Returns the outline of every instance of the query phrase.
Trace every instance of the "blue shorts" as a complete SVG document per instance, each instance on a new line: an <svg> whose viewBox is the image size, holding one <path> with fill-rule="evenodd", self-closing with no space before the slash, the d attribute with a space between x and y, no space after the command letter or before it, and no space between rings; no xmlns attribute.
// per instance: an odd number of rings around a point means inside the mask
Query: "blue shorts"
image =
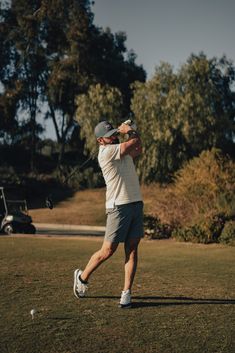
<svg viewBox="0 0 235 353"><path fill-rule="evenodd" d="M105 240L114 243L125 242L129 239L137 238L141 238L144 236L143 223L143 204L142 200L137 202L129 203L130 204L118 205L111 209L106 209L107 219L106 225Z"/></svg>

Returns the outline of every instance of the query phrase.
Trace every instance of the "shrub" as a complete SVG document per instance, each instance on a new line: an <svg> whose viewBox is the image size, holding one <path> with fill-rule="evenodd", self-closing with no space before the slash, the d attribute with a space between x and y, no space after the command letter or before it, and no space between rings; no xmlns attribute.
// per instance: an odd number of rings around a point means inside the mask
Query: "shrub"
<svg viewBox="0 0 235 353"><path fill-rule="evenodd" d="M224 227L219 238L219 241L222 243L231 245L235 245L235 221L233 220L226 222Z"/></svg>
<svg viewBox="0 0 235 353"><path fill-rule="evenodd" d="M79 190L89 188L93 188L100 187L104 185L104 181L100 170L97 171L92 167L87 168L83 170L80 170L73 167L73 168L67 166L63 166L59 170L55 172L55 178L60 182L76 190Z"/></svg>
<svg viewBox="0 0 235 353"><path fill-rule="evenodd" d="M0 184L1 186L5 185L9 185L20 184L21 182L21 181L17 173L13 167L5 165L6 166L2 165L0 168Z"/></svg>
<svg viewBox="0 0 235 353"><path fill-rule="evenodd" d="M165 187L160 188L155 185L154 194L154 201L151 206L151 213L159 216L161 220L167 223L177 225L180 227L189 227L195 224L199 224L210 217L215 214L220 214L224 213L227 217L231 217L235 212L235 163L219 150L213 149L210 151L203 151L200 156L193 159L186 164L175 176L174 183Z"/></svg>
<svg viewBox="0 0 235 353"><path fill-rule="evenodd" d="M169 224L163 223L162 224L159 218L152 215L144 215L144 228L145 236L149 239L166 239L170 237L172 232L172 228Z"/></svg>
<svg viewBox="0 0 235 353"><path fill-rule="evenodd" d="M188 242L199 243L207 243L207 235L203 229L198 225L193 225L193 226L181 228L176 228L172 233L172 237L176 239L176 240Z"/></svg>
<svg viewBox="0 0 235 353"><path fill-rule="evenodd" d="M218 242L218 240L224 227L225 221L225 214L218 214L207 218L199 223L191 226L185 227L179 227L175 229L172 233L172 237L178 240L183 241L187 241L206 244L211 243Z"/></svg>
<svg viewBox="0 0 235 353"><path fill-rule="evenodd" d="M86 169L83 172L78 174L75 180L75 184L77 187L79 189L94 188L103 186L104 182L102 175L100 171L97 172L91 167Z"/></svg>
<svg viewBox="0 0 235 353"><path fill-rule="evenodd" d="M174 193L179 199L184 198L187 200L187 204L190 204L193 211L192 216L198 217L214 213L224 213L230 217L234 212L235 188L235 163L221 152L220 150L214 148L210 151L203 151L199 157L193 159L181 170L176 175L175 182Z"/></svg>

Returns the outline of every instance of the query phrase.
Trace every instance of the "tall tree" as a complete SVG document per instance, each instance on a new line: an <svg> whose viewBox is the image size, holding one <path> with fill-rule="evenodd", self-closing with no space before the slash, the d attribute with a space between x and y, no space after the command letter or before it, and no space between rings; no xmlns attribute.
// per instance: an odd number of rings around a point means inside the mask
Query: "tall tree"
<svg viewBox="0 0 235 353"><path fill-rule="evenodd" d="M75 96L86 93L90 85L100 82L104 84L108 84L114 87L118 87L122 93L124 98L124 103L123 114L128 114L130 101L130 83L136 80L145 80L145 73L142 67L138 67L135 63L135 54L130 52L125 60L126 49L124 43L127 37L122 33L112 34L110 30L105 31L94 26L93 21L93 16L89 1L53 1L53 8L50 3L46 3L42 11L39 12L41 20L45 22L46 34L45 41L48 43L47 48L49 61L48 86L47 94L50 111L50 113L46 115L51 117L54 123L58 141L61 145L60 163L62 161L65 142L69 132L74 123L73 120L76 107L75 102Z"/></svg>
<svg viewBox="0 0 235 353"><path fill-rule="evenodd" d="M41 101L43 76L46 64L44 47L41 41L41 29L34 14L39 5L39 1L12 0L11 2L6 2L6 7L1 10L1 18L0 31L4 33L5 37L4 41L1 41L3 50L2 56L4 57L2 70L1 81L5 94L10 89L17 90L17 96L18 100L15 106L18 118L22 116L26 111L28 114L28 119L23 119L22 126L24 128L28 126L30 130L29 147L31 154L31 169L35 169L35 156L37 137L38 131L42 131L36 120L36 115L39 109L39 101ZM19 112L22 111L22 115Z"/></svg>
<svg viewBox="0 0 235 353"><path fill-rule="evenodd" d="M232 88L235 78L233 65L224 57L219 60L214 58L210 60L202 53L197 56L193 55L189 58L186 64L182 66L178 72L174 73L172 68L169 64L163 63L157 68L154 77L146 83L138 83L133 86L134 94L132 101L132 109L143 137L143 148L144 152L139 162L139 169L142 180L147 181L169 179L177 169L181 166L183 162L198 154L203 150L218 147L227 152L229 146L234 148L234 127L235 105L235 96Z"/></svg>
<svg viewBox="0 0 235 353"><path fill-rule="evenodd" d="M20 96L21 86L20 82L16 80L16 74L12 68L14 66L14 62L11 51L12 47L12 43L6 39L8 35L8 26L4 22L8 14L8 9L9 5L6 1L0 5L0 48L1 46L0 55L0 120L0 136L5 143L12 140L18 125L16 117L16 112L18 107L18 103Z"/></svg>
<svg viewBox="0 0 235 353"><path fill-rule="evenodd" d="M119 88L123 96L123 114L128 116L131 93L130 84L136 80L145 80L145 73L142 67L135 64L135 54L127 51L125 45L126 35L122 33L112 34L110 30L104 30L95 26L93 22L92 3L88 0L8 0L4 8L1 8L0 19L0 40L3 45L3 50L1 54L3 73L0 79L5 91L14 90L17 81L20 88L17 92L15 103L16 115L21 116L28 112L29 119L25 121L24 127L30 127L31 136L30 149L32 153L32 168L38 131L37 116L43 103L45 118L49 118L53 121L58 142L61 146L61 151L59 159L59 165L63 159L64 147L70 132L74 125L74 117L76 108L75 99L78 95L87 93L90 85L100 83Z"/></svg>
<svg viewBox="0 0 235 353"><path fill-rule="evenodd" d="M59 0L53 4L53 9L47 4L46 16L49 36L46 40L49 44L48 49L50 53L51 62L49 66L51 70L48 79L48 100L50 108L50 115L54 123L58 140L62 145L60 161L62 160L63 150L68 133L73 126L74 113L76 108L75 97L86 93L91 85L100 83L104 85L108 84L109 86L116 87L120 90L123 96L123 109L122 114L128 115L130 108L130 101L131 93L130 84L136 80L144 81L146 76L145 72L142 67L135 65L136 55L132 52L127 54L127 60L125 57L127 51L125 46L126 36L122 31L113 35L109 29L104 30L93 25L93 14L91 10L90 1L64 1L61 5ZM56 42L58 50L56 56L55 46ZM52 42L51 38L56 38ZM51 34L55 32L55 36Z"/></svg>
<svg viewBox="0 0 235 353"><path fill-rule="evenodd" d="M132 91L130 88L131 84L136 81L145 82L146 78L146 73L142 66L137 65L135 61L136 59L136 55L133 50L128 51L125 44L127 37L125 32L112 33L110 28L102 29L104 28L96 28L91 37L91 45L90 66L96 82L100 82L102 84L107 84L110 86L117 87L123 95L123 114L127 116L130 112L130 102L132 95Z"/></svg>
<svg viewBox="0 0 235 353"><path fill-rule="evenodd" d="M202 150L213 147L217 147L226 150L227 146L233 144L234 140L235 126L235 93L233 89L235 78L235 69L232 63L225 56L219 59L216 58L208 59L204 53L201 53L197 56L192 54L187 61L181 68L178 75L179 79L181 103L180 107L181 111L181 120L184 122L183 131L184 136L190 147L188 153L193 156L199 154Z"/></svg>
<svg viewBox="0 0 235 353"><path fill-rule="evenodd" d="M46 116L52 118L55 128L57 139L61 146L59 160L59 164L62 162L66 140L69 132L74 125L74 116L76 107L75 102L75 97L79 94L86 92L91 81L88 72L88 60L89 38L92 28L93 15L90 8L90 1L84 0L68 0L64 1L58 0L51 2L45 2L40 14L40 19L45 25L45 41L47 44L48 66L48 71L47 98L49 110Z"/></svg>
<svg viewBox="0 0 235 353"><path fill-rule="evenodd" d="M181 131L181 127L182 121L180 120L177 112L180 105L180 99L178 91L178 78L170 65L166 63L162 63L156 70L153 78L145 83L138 82L133 85L134 95L131 107L138 127L142 135L143 151L142 156L138 162L138 168L141 179L146 182L155 180L162 181L167 180L173 172L179 165L184 157L184 145L182 145L183 137Z"/></svg>
<svg viewBox="0 0 235 353"><path fill-rule="evenodd" d="M81 127L81 136L86 140L85 146L87 154L94 154L97 149L97 145L96 141L94 137L94 128L100 121L104 120L108 120L116 126L120 124L122 108L123 108L123 104L121 92L116 88L108 86L109 85L102 86L99 84L95 85L91 85L89 89L87 94L79 95L76 101L77 104L76 119Z"/></svg>

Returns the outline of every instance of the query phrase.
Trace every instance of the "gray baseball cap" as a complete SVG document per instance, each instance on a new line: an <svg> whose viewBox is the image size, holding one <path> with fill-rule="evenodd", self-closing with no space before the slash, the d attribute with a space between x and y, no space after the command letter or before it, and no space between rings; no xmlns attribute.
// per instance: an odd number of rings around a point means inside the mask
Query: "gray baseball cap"
<svg viewBox="0 0 235 353"><path fill-rule="evenodd" d="M113 126L107 121L102 121L96 126L94 131L96 138L105 137L110 137L115 134L116 134L118 130L113 128Z"/></svg>

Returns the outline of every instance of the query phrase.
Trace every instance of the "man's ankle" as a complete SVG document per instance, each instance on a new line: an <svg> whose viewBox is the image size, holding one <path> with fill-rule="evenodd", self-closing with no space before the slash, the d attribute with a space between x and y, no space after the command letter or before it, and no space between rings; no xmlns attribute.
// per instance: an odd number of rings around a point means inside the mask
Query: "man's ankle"
<svg viewBox="0 0 235 353"><path fill-rule="evenodd" d="M83 278L82 273L79 277L80 280L83 284L87 284L89 282Z"/></svg>

